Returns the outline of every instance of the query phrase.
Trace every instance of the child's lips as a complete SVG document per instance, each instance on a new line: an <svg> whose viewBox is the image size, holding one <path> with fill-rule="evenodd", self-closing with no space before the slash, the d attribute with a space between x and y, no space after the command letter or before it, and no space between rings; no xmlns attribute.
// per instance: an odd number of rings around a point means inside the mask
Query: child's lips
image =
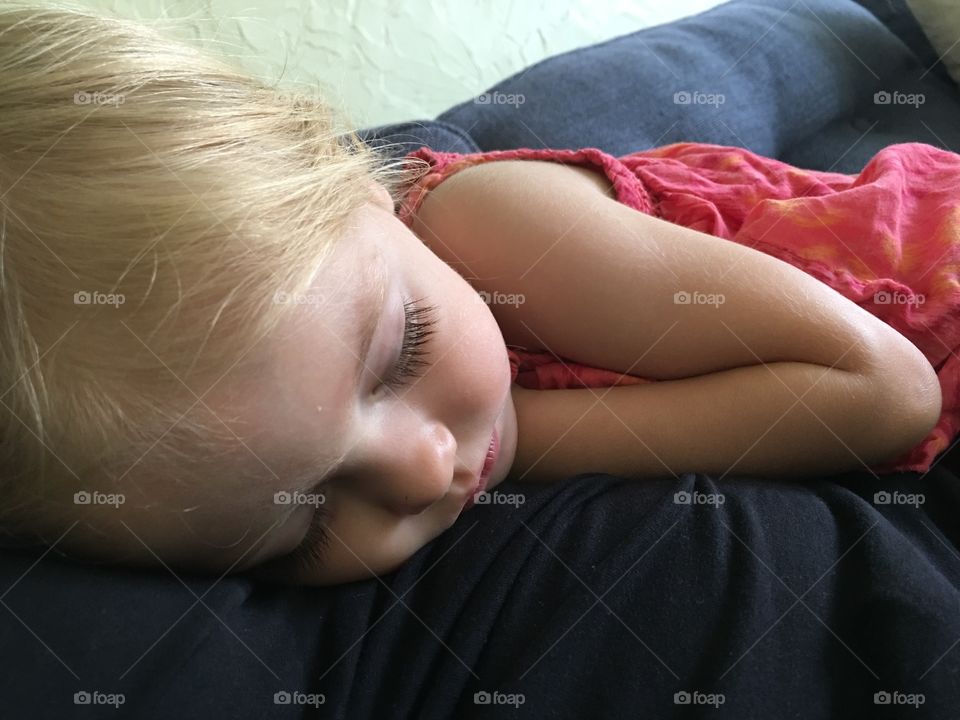
<svg viewBox="0 0 960 720"><path fill-rule="evenodd" d="M499 455L500 446L499 435L495 427L493 433L484 464L474 489L468 495L463 506L463 510L469 509L476 502L476 496L484 491L493 468Z"/></svg>

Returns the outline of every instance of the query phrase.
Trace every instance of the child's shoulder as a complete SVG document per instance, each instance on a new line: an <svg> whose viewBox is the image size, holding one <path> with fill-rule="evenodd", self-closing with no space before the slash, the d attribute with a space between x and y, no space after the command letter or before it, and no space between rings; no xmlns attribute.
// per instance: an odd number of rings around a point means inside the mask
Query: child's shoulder
<svg viewBox="0 0 960 720"><path fill-rule="evenodd" d="M538 183L544 187L545 192L556 191L573 183L588 183L608 196L616 197L612 187L623 184L627 177L635 184L632 172L613 156L597 148L565 149L540 149L524 148L478 152L465 154L437 151L424 147L406 156L426 161L429 165L419 179L406 190L398 210L399 218L409 225L429 195L461 197L492 185L505 186L516 184Z"/></svg>
<svg viewBox="0 0 960 720"><path fill-rule="evenodd" d="M536 187L546 196L562 198L584 186L611 198L616 198L612 180L601 166L590 164L571 164L555 161L545 157L511 157L498 157L496 162L486 161L459 164L455 167L447 164L445 172L426 173L409 191L399 213L400 218L414 230L424 216L441 214L454 216L464 203L472 205L483 204L487 211L492 213L497 211L497 202L525 187ZM474 159L474 155L464 159Z"/></svg>

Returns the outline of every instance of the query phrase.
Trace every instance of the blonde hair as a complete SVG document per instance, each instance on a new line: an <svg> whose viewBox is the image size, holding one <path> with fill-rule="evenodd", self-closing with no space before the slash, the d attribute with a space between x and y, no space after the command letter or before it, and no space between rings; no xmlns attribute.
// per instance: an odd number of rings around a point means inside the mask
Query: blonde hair
<svg viewBox="0 0 960 720"><path fill-rule="evenodd" d="M337 114L315 97L286 95L215 57L140 22L109 17L62 4L50 7L8 6L0 11L0 405L0 527L13 536L30 531L33 505L52 506L43 489L56 488L66 508L75 489L113 483L135 464L178 469L188 477L190 459L202 451L221 452L233 438L216 418L182 414L231 366L238 370L253 363L250 349L276 328L291 306L275 302L276 292L304 293L316 268L328 257L350 213L369 199L369 180L381 182L397 202L399 191L426 169L422 163L388 162L352 132L338 131Z"/></svg>

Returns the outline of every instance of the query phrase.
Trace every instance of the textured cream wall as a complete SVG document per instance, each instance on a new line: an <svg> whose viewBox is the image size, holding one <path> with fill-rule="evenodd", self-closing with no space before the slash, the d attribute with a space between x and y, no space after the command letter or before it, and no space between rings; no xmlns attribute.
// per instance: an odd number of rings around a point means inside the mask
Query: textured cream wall
<svg viewBox="0 0 960 720"><path fill-rule="evenodd" d="M331 102L346 110L358 127L412 119L431 118L455 104L482 92L486 87L545 57L696 13L721 4L721 0L587 0L409 0L143 0L73 0L114 15L138 18L188 18L185 34L218 51L240 56L245 68L269 80L282 79L282 85L294 90L319 86Z"/></svg>

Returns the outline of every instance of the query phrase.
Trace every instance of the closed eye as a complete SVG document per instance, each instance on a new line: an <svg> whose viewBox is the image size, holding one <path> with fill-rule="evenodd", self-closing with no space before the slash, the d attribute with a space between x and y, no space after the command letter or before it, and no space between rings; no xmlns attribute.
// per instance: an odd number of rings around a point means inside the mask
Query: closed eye
<svg viewBox="0 0 960 720"><path fill-rule="evenodd" d="M404 302L404 335L398 359L385 383L389 388L398 389L407 384L410 379L421 376L429 369L431 363L423 358L429 353L424 348L429 338L435 331L432 327L436 322L437 305L422 305L424 298L414 301L408 300Z"/></svg>
<svg viewBox="0 0 960 720"><path fill-rule="evenodd" d="M298 569L314 568L322 565L325 551L329 548L330 536L326 528L326 524L329 518L329 511L324 503L318 503L315 507L306 533L303 539L293 551L285 557Z"/></svg>

